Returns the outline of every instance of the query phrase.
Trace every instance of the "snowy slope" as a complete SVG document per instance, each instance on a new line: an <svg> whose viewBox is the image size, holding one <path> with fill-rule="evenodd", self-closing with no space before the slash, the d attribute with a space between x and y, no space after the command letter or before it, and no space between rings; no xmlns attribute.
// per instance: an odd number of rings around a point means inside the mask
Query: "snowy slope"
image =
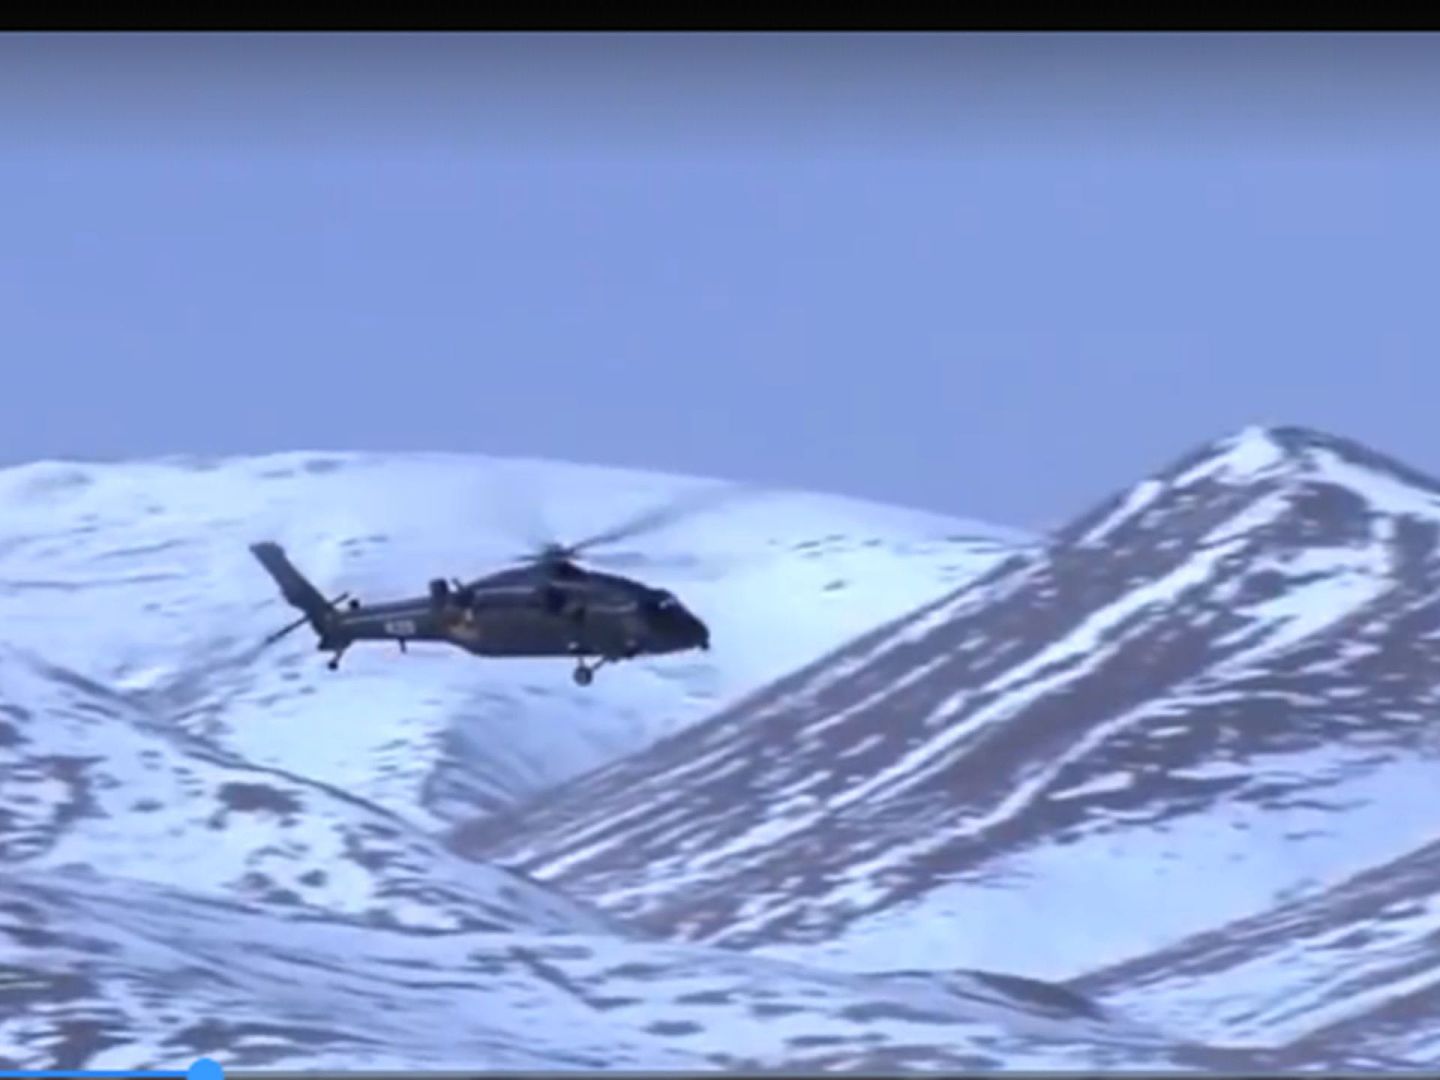
<svg viewBox="0 0 1440 1080"><path fill-rule="evenodd" d="M1440 956L1435 947L1440 921L1440 849L1439 840L1328 887L1308 891L1255 916L1209 930L1151 954L1086 975L1075 983L1076 989L1196 1038L1230 1044L1285 1046L1296 1060L1312 1059L1340 1049L1385 1053L1429 1064L1440 1062Z"/></svg>
<svg viewBox="0 0 1440 1080"><path fill-rule="evenodd" d="M0 875L54 869L80 870L100 881L180 882L195 896L222 899L302 921L326 916L354 923L425 930L454 929L620 932L612 920L504 870L459 859L404 819L339 789L274 767L259 767L182 731L102 686L17 652L0 647Z"/></svg>
<svg viewBox="0 0 1440 1080"><path fill-rule="evenodd" d="M565 786L510 820L482 821L456 834L459 849L503 862L663 933L864 971L900 964L936 969L976 966L1042 978L1070 978L1267 911L1298 890L1331 883L1403 856L1440 836L1440 764L1433 727L1440 702L1440 485L1355 444L1300 429L1255 429L1205 447L1116 497L1057 535L1044 551L1018 555L940 600L648 751Z"/></svg>
<svg viewBox="0 0 1440 1080"><path fill-rule="evenodd" d="M424 934L320 920L297 924L234 902L205 900L157 885L50 872L0 876L0 1068L175 1068L206 1054L232 1068L708 1069L853 1067L890 1068L1244 1066L1245 1060L1179 1044L1056 988L980 974L849 976L702 947L640 942L602 935L544 936L515 932L449 931Z"/></svg>
<svg viewBox="0 0 1440 1080"><path fill-rule="evenodd" d="M563 661L479 661L442 647L415 647L407 657L377 648L353 650L340 673L328 673L302 630L265 652L255 644L292 617L246 549L254 539L278 539L322 589L374 598L421 593L432 576L474 577L528 552L546 523L564 540L586 535L653 503L717 485L707 481L573 465L464 456L295 454L253 458L88 465L45 463L0 470L0 616L12 645L120 695L133 706L254 762L325 782L422 823L500 805L650 743L990 565L1014 540L1010 534L965 522L827 496L743 489L718 508L626 545L640 555L618 568L677 590L713 627L712 652L611 668L587 691L572 686Z"/></svg>
<svg viewBox="0 0 1440 1080"><path fill-rule="evenodd" d="M339 789L272 767L258 766L174 726L107 688L11 649L0 651L0 1068L175 1068L205 1054L238 1067L346 1068L905 1067L1166 1065L1211 1060L1204 1052L1054 986L980 973L848 975L716 949L657 942L514 872L459 858L402 818Z"/></svg>

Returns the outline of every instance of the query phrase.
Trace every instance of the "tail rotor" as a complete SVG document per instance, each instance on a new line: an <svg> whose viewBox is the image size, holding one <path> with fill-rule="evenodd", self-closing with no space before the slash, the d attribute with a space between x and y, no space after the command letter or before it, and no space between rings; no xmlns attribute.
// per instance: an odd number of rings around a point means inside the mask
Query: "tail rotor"
<svg viewBox="0 0 1440 1080"><path fill-rule="evenodd" d="M261 647L265 648L277 642L311 621L311 617L307 614L300 617L264 638L261 643ZM328 603L333 610L349 598L349 593L342 593Z"/></svg>
<svg viewBox="0 0 1440 1080"><path fill-rule="evenodd" d="M266 541L250 545L250 550L278 587L285 600L302 613L298 619L272 634L263 644L269 645L308 623L319 637L323 647L328 647L337 606L349 598L348 592L330 601L306 578L295 568L279 545L273 542Z"/></svg>

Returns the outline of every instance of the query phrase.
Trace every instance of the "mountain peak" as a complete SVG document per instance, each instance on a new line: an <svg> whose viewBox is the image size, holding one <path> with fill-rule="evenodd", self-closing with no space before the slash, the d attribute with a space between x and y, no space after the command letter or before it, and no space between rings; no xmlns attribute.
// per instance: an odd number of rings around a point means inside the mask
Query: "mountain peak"
<svg viewBox="0 0 1440 1080"><path fill-rule="evenodd" d="M1431 490L1440 490L1440 483L1415 469L1350 437L1298 425L1271 425L1251 424L1226 439L1210 444L1198 456L1226 456L1232 468L1241 473L1248 471L1257 476L1277 469L1298 470L1305 472L1323 471L1326 465L1337 461L1377 472L1388 473L1411 484Z"/></svg>
<svg viewBox="0 0 1440 1080"><path fill-rule="evenodd" d="M1191 451L1162 471L1157 478L1183 487L1206 477L1237 484L1272 476L1278 472L1308 471L1313 465L1315 451L1326 451L1347 456L1347 441L1314 429L1293 425L1250 424L1229 436L1209 442Z"/></svg>
<svg viewBox="0 0 1440 1080"><path fill-rule="evenodd" d="M1184 489L1202 481L1214 481L1230 486L1244 486L1261 481L1288 480L1327 483L1361 490L1376 483L1397 483L1430 494L1440 494L1440 481L1354 439L1303 426L1252 424L1225 438L1205 444L1177 460L1141 484Z"/></svg>
<svg viewBox="0 0 1440 1080"><path fill-rule="evenodd" d="M1363 516L1372 513L1440 519L1440 481L1350 438L1298 425L1251 424L1227 437L1204 444L1138 483L1126 488L1052 536L1059 541L1080 541L1090 546L1110 542L1118 529L1141 518L1163 514L1174 499L1193 508L1209 498L1206 490L1246 499L1247 492L1278 488L1308 499L1318 489L1350 493L1343 503Z"/></svg>

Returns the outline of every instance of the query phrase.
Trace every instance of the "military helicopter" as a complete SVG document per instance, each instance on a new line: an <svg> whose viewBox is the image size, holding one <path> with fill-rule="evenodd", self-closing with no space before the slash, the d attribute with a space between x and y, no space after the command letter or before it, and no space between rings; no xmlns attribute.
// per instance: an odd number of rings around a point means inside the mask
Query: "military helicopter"
<svg viewBox="0 0 1440 1080"><path fill-rule="evenodd" d="M586 569L575 561L582 553L671 523L682 512L674 505L650 510L618 526L572 544L546 543L512 566L466 583L438 578L430 581L427 595L363 605L345 593L330 601L293 565L280 545L269 540L250 545L250 550L301 617L265 639L266 646L308 623L317 635L317 649L332 653L327 666L335 671L349 646L361 641L394 641L405 652L409 642L444 642L481 657L566 657L575 659L573 678L579 686L589 686L600 666L637 657L710 649L709 628L670 592L621 575Z"/></svg>

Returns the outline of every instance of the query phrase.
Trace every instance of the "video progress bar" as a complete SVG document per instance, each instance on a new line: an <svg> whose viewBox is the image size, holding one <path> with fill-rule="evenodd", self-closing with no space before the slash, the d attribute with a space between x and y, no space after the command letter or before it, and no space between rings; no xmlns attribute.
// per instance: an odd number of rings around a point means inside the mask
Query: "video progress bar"
<svg viewBox="0 0 1440 1080"><path fill-rule="evenodd" d="M96 1070L74 1069L26 1070L0 1070L0 1080L225 1080L225 1071L214 1059L200 1058L183 1071L143 1070Z"/></svg>

